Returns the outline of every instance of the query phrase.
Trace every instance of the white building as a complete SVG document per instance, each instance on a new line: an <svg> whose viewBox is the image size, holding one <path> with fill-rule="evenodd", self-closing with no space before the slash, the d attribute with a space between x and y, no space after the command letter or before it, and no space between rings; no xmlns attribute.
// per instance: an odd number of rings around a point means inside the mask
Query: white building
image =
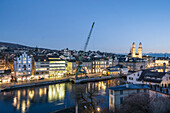
<svg viewBox="0 0 170 113"><path fill-rule="evenodd" d="M30 56L24 52L24 53L18 56L14 62L14 69L16 76L20 76L27 75L25 76L32 75L32 60L31 56Z"/></svg>
<svg viewBox="0 0 170 113"><path fill-rule="evenodd" d="M145 70L143 71L139 71L131 74L127 76L127 81L128 83L137 84L141 84L156 85L162 85L161 81L162 83L162 81L166 81L166 82L166 84L168 84L167 79L169 76L170 75L164 76L167 74L163 72L153 72L149 70Z"/></svg>
<svg viewBox="0 0 170 113"><path fill-rule="evenodd" d="M159 84L163 87L170 87L170 70L169 73L168 71L162 79L162 82Z"/></svg>
<svg viewBox="0 0 170 113"><path fill-rule="evenodd" d="M142 84L142 81L137 81L139 78L142 72L143 71L140 71L133 73L127 76L127 81L128 83L137 84Z"/></svg>
<svg viewBox="0 0 170 113"><path fill-rule="evenodd" d="M115 112L117 108L121 107L120 106L123 102L124 98L128 96L133 93L143 93L141 92L145 93L143 92L147 93L148 92L148 88L150 88L144 85L140 85L128 84L123 84L125 85L121 85L114 87L109 88L109 110Z"/></svg>

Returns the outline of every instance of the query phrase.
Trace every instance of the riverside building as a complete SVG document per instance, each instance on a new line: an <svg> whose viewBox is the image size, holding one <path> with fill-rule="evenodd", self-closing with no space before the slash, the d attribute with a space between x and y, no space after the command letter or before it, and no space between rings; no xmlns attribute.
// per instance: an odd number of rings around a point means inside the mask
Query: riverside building
<svg viewBox="0 0 170 113"><path fill-rule="evenodd" d="M14 68L15 74L17 77L21 76L19 77L24 77L25 75L26 78L31 75L32 75L32 57L24 52L23 54L17 56L14 62Z"/></svg>
<svg viewBox="0 0 170 113"><path fill-rule="evenodd" d="M49 76L49 62L46 56L34 56L33 59L34 63L33 61L33 71L32 69L33 73L33 75L36 76L34 77L38 79L39 78L48 78Z"/></svg>
<svg viewBox="0 0 170 113"><path fill-rule="evenodd" d="M54 56L48 56L49 66L49 73L50 77L56 77L54 76L61 77L65 75L67 71L66 70L66 61L60 58L59 56L55 55L56 56L52 55Z"/></svg>

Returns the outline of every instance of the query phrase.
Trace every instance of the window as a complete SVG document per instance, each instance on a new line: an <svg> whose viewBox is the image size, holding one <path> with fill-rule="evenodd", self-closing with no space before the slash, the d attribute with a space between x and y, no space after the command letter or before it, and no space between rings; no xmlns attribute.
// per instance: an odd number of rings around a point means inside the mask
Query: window
<svg viewBox="0 0 170 113"><path fill-rule="evenodd" d="M140 93L140 91L141 90L137 89L137 93Z"/></svg>
<svg viewBox="0 0 170 113"><path fill-rule="evenodd" d="M111 104L113 104L113 97L111 97Z"/></svg>
<svg viewBox="0 0 170 113"><path fill-rule="evenodd" d="M144 90L145 94L147 91L145 88Z"/></svg>
<svg viewBox="0 0 170 113"><path fill-rule="evenodd" d="M123 97L120 97L120 104L124 103L123 102Z"/></svg>
<svg viewBox="0 0 170 113"><path fill-rule="evenodd" d="M123 94L123 90L121 90L120 93L121 96Z"/></svg>
<svg viewBox="0 0 170 113"><path fill-rule="evenodd" d="M133 80L133 77L129 77L129 80Z"/></svg>
<svg viewBox="0 0 170 113"><path fill-rule="evenodd" d="M111 95L113 95L113 91L111 89Z"/></svg>

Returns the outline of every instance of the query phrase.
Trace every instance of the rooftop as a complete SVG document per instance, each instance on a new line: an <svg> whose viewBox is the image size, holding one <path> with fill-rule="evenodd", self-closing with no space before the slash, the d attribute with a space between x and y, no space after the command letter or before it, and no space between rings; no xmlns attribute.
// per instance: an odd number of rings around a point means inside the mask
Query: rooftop
<svg viewBox="0 0 170 113"><path fill-rule="evenodd" d="M118 91L123 90L136 89L146 89L150 88L146 85L134 84L122 84L124 85L120 85L115 87L108 88L111 90Z"/></svg>

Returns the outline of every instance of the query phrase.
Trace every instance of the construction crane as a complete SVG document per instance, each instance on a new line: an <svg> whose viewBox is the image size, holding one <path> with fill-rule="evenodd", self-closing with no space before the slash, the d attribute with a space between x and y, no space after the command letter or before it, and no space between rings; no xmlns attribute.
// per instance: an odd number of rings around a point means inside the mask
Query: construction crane
<svg viewBox="0 0 170 113"><path fill-rule="evenodd" d="M75 79L78 79L78 74L85 74L86 79L88 77L86 73L86 71L83 67L82 65L83 61L83 57L88 45L89 40L94 26L95 22L93 22L93 23L90 30L87 40L84 47L83 52L80 51L79 54L78 62L78 66L76 70L76 74Z"/></svg>

